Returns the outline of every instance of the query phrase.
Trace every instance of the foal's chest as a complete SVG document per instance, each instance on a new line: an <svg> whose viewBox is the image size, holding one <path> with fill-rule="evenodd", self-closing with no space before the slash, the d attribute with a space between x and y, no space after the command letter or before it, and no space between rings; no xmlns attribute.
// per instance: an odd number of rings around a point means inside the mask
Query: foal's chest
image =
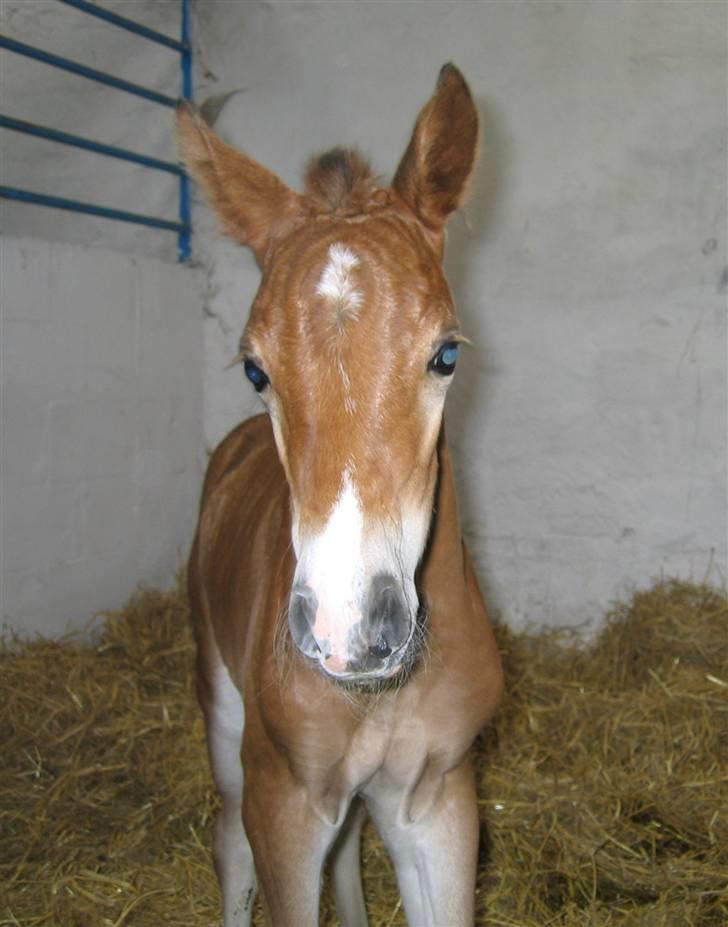
<svg viewBox="0 0 728 927"><path fill-rule="evenodd" d="M352 797L357 794L374 799L385 791L402 796L403 815L411 816L411 808L427 808L436 795L442 778L448 770L459 764L472 742L474 724L466 724L457 715L461 698L453 687L441 692L415 678L401 689L362 696L328 688L328 697L323 698L314 678L304 699L301 692L286 705L261 703L265 726L294 777L307 791L313 805L326 820L334 824L345 811Z"/></svg>

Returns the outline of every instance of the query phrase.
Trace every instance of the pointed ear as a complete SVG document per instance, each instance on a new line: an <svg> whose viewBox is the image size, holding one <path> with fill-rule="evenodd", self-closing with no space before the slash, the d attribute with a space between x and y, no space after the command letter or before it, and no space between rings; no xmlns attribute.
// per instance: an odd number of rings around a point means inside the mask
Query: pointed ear
<svg viewBox="0 0 728 927"><path fill-rule="evenodd" d="M405 202L426 225L436 231L441 231L450 214L462 205L467 196L468 183L477 161L479 142L478 114L468 87L460 71L453 64L446 64L441 70L433 96L420 113L409 144L396 173L393 186Z"/></svg>
<svg viewBox="0 0 728 927"><path fill-rule="evenodd" d="M177 134L181 158L189 173L201 186L229 236L250 248L261 266L271 239L294 221L301 214L302 198L270 172L255 161L222 141L211 129L193 106L183 101L177 107Z"/></svg>

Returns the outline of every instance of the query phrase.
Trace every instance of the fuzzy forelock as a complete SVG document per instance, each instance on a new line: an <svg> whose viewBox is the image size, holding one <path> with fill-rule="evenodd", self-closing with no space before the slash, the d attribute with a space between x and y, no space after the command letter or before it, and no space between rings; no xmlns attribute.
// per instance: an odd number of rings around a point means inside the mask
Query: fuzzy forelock
<svg viewBox="0 0 728 927"><path fill-rule="evenodd" d="M376 180L367 161L355 150L338 147L316 157L309 162L305 175L305 190L309 198L324 212L335 212L341 210L364 208L376 188Z"/></svg>

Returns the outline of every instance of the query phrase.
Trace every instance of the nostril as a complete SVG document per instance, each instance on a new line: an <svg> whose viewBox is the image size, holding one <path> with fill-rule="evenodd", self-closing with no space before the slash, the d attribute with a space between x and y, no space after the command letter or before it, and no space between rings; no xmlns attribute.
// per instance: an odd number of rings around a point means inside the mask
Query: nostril
<svg viewBox="0 0 728 927"><path fill-rule="evenodd" d="M392 575L383 573L374 577L370 587L366 612L367 616L369 653L373 658L384 659L397 650L407 641L411 628L410 614L406 603L401 585Z"/></svg>
<svg viewBox="0 0 728 927"><path fill-rule="evenodd" d="M386 659L392 652L392 651L383 635L381 633L374 644L369 647L369 654L373 657L379 659Z"/></svg>
<svg viewBox="0 0 728 927"><path fill-rule="evenodd" d="M302 584L296 586L292 591L289 604L288 621L292 637L298 648L306 655L312 658L318 657L321 651L312 631L312 627L315 619L317 604L317 598L310 588Z"/></svg>
<svg viewBox="0 0 728 927"><path fill-rule="evenodd" d="M307 585L301 583L296 585L292 590L292 596L295 598L304 602L311 607L315 608L317 601L316 593Z"/></svg>

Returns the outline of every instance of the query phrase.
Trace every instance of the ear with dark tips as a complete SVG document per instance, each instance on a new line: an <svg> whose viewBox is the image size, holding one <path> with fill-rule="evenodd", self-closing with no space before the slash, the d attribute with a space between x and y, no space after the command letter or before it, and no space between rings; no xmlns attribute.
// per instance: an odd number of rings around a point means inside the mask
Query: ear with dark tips
<svg viewBox="0 0 728 927"><path fill-rule="evenodd" d="M427 227L436 231L441 230L451 213L460 207L467 197L468 185L477 161L479 142L479 127L478 114L467 84L459 70L452 64L446 64L440 71L434 94L419 115L409 144L395 175L393 187L409 207Z"/></svg>
<svg viewBox="0 0 728 927"><path fill-rule="evenodd" d="M261 266L271 240L299 216L302 208L301 197L283 183L278 177L251 158L222 141L211 129L196 108L183 100L177 107L177 134L181 159L190 174L201 186L214 210L222 221L227 234L252 250Z"/></svg>

